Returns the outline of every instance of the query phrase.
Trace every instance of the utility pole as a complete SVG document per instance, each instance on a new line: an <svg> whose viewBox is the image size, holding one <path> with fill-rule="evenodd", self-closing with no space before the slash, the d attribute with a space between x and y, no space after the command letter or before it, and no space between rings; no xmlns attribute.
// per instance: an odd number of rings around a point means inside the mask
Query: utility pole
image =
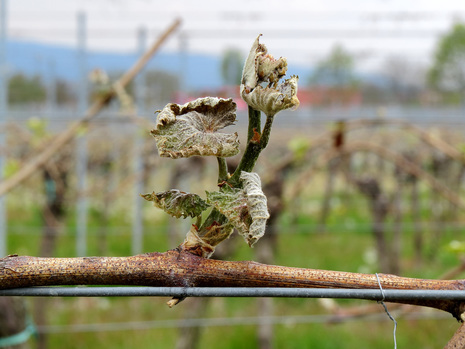
<svg viewBox="0 0 465 349"><path fill-rule="evenodd" d="M76 252L78 256L85 256L87 253L87 226L88 216L87 185L87 164L88 160L87 143L87 137L85 134L77 135L76 152L76 168L78 196L77 207L77 221ZM77 61L79 74L78 99L78 116L82 117L87 110L88 98L87 73L86 26L86 17L85 13L80 12L77 17L78 35L77 39L78 43L78 54Z"/></svg>
<svg viewBox="0 0 465 349"><path fill-rule="evenodd" d="M5 157L6 138L5 131L5 127L8 105L7 96L7 86L8 76L6 60L6 44L7 28L6 24L7 16L6 12L7 0L0 0L0 182L4 179ZM7 226L6 203L6 195L0 195L0 257L7 255Z"/></svg>
<svg viewBox="0 0 465 349"><path fill-rule="evenodd" d="M133 192L133 209L132 234L132 254L134 255L142 253L143 245L143 228L142 201L140 195L143 191L143 142L140 130L136 125L135 132L133 169L136 176ZM145 113L145 107L144 103L146 79L145 78L146 69L143 69L135 79L134 83L135 93L135 110L138 115ZM139 56L142 56L146 49L147 37L147 32L145 28L141 28L138 32L138 47L137 52Z"/></svg>

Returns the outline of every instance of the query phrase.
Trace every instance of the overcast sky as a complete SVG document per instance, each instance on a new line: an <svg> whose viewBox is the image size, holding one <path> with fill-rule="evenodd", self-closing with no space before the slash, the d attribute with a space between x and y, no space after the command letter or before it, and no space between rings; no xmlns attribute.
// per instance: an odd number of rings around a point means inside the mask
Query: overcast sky
<svg viewBox="0 0 465 349"><path fill-rule="evenodd" d="M287 57L290 63L313 64L325 56L336 43L341 44L356 57L359 68L377 68L388 56L401 56L419 64L427 64L440 34L446 32L456 20L465 20L465 0L327 0L323 1L301 0L276 1L272 0L240 0L230 1L198 0L194 1L180 0L161 1L141 0L3 0L7 2L8 22L8 34L12 39L30 40L69 45L76 45L76 13L80 11L87 13L88 47L94 50L131 51L136 49L136 30L141 27L147 28L150 42L177 17L183 20L182 28L164 47L168 50L178 50L182 42L187 43L187 50L202 53L219 54L227 48L238 48L246 54L258 32L264 34L262 41L273 55Z"/></svg>

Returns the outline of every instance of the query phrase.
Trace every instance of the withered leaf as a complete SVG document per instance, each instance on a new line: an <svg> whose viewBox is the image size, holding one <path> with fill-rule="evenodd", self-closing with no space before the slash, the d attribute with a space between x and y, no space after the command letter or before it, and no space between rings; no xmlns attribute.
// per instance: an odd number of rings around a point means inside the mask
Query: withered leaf
<svg viewBox="0 0 465 349"><path fill-rule="evenodd" d="M145 200L153 202L155 206L163 210L172 216L178 218L182 217L186 218L189 216L194 218L198 216L210 206L197 194L187 193L174 189L168 191L141 195Z"/></svg>
<svg viewBox="0 0 465 349"><path fill-rule="evenodd" d="M267 47L258 41L263 34L259 34L255 40L252 46L243 68L241 83L245 88L252 90L262 83L275 84L286 74L287 68L287 59L282 57L276 59L268 53Z"/></svg>
<svg viewBox="0 0 465 349"><path fill-rule="evenodd" d="M253 246L265 233L266 221L269 217L267 206L267 200L261 188L261 183L258 174L242 171L240 177L244 185L244 189L231 188L227 187L222 191L218 192L207 192L207 203L213 206L224 215L228 218L229 222L237 229L238 233L244 237L249 246Z"/></svg>
<svg viewBox="0 0 465 349"><path fill-rule="evenodd" d="M182 250L191 252L193 254L201 256L205 258L209 258L213 253L215 249L215 246L211 245L204 239L199 236L196 226L192 225L182 245Z"/></svg>
<svg viewBox="0 0 465 349"><path fill-rule="evenodd" d="M270 217L267 206L267 199L262 190L259 174L242 171L240 178L242 180L247 200L247 205L252 221L249 228L248 234L244 236L249 245L252 246L264 235L266 227L266 220Z"/></svg>
<svg viewBox="0 0 465 349"><path fill-rule="evenodd" d="M156 139L158 151L160 156L175 158L195 156L207 156L228 157L236 155L239 151L239 144L237 132L233 134L217 133L217 131L225 127L233 124L236 119L236 103L231 99L226 99L210 97L206 97L181 105L170 103L158 114L156 128L150 132Z"/></svg>
<svg viewBox="0 0 465 349"><path fill-rule="evenodd" d="M260 34L254 42L244 66L241 83L241 96L246 103L254 109L264 112L267 116L271 117L284 109L295 108L299 107L299 101L297 97L298 76L294 76L280 83L280 79L286 74L287 68L287 60L282 57L276 59L268 53L266 46L259 43Z"/></svg>
<svg viewBox="0 0 465 349"><path fill-rule="evenodd" d="M259 110L263 112L268 116L273 116L279 112L286 109L294 109L298 107L300 103L297 97L298 76L292 76L292 77L277 85L277 88L264 87L258 86L248 93L244 92L242 96L249 106L256 110Z"/></svg>
<svg viewBox="0 0 465 349"><path fill-rule="evenodd" d="M243 189L225 187L224 191L206 192L207 198L207 203L214 207L225 216L228 218L230 224L234 226L241 235L245 236L248 232L251 221L247 205L247 198Z"/></svg>

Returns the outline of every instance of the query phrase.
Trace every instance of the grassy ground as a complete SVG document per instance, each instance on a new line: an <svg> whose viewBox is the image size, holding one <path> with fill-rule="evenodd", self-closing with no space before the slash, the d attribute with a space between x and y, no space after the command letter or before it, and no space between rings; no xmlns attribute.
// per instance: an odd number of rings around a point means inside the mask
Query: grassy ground
<svg viewBox="0 0 465 349"><path fill-rule="evenodd" d="M171 310L165 305L166 299L154 298L55 298L49 300L50 306L48 315L50 348L109 348L146 347L173 348L181 330L178 325L190 303L189 299ZM287 213L281 218L276 255L276 264L292 266L373 273L377 271L376 261L373 257L373 240L365 207L358 205L346 206L344 196L335 203L325 234L316 234L315 208L310 204L304 205L297 218ZM274 303L273 318L276 322L273 340L276 348L374 348L393 348L393 325L385 315L381 317L382 321L368 317L340 323L332 323L311 316L329 314L320 301L309 299L276 299ZM239 320L230 325L225 325L219 320L209 324L203 324L200 342L201 347L241 348L257 348L256 322L257 306L255 299L210 299L205 317L216 319L230 318ZM398 325L397 338L399 347L424 348L436 348L446 343L458 326L453 318L409 320L397 314ZM460 238L460 232L455 229L445 229L437 255L431 259L426 259L420 268L413 268L412 231L408 229L404 231L402 260L403 275L430 278L436 278L458 263L458 256L450 252L446 247L449 241ZM40 212L37 206L19 214L14 212L10 214L8 249L13 253L37 255L41 237L41 226ZM107 233L107 255L122 256L130 254L130 228L127 217L116 212L111 218ZM169 248L164 219L159 219L155 225L150 221L146 222L144 246L145 251L163 251ZM74 220L70 217L58 238L57 256L75 256ZM88 243L90 256L98 254L99 232L98 213L91 214ZM254 259L254 250L249 249L239 238L226 242L237 246L231 260ZM340 300L336 303L345 307L373 304L369 302ZM92 324L87 328L73 327L83 324ZM384 314L380 305L380 313Z"/></svg>
<svg viewBox="0 0 465 349"><path fill-rule="evenodd" d="M378 272L368 203L358 192L343 182L336 182L325 233L318 233L318 224L326 178L324 173L312 177L298 199L291 199L279 222L275 264L290 266L372 273ZM168 299L135 297L131 298L49 298L48 327L50 348L117 348L140 347L173 348L182 329L179 325L192 301L188 299L173 309L169 309L165 304ZM393 325L379 305L380 318L362 317L348 321L334 323L320 317L330 315L330 311L320 301L312 299L275 299L272 320L276 321L273 341L276 348L393 348ZM431 203L433 196L427 188L421 187L421 218L425 242L425 257L421 265L415 264L413 248L413 217L407 206L403 220L401 264L402 275L425 278L437 278L459 263L460 255L451 252L447 245L453 240L461 240L465 219L463 213L452 219L454 224L441 222L441 235L436 239ZM199 317L213 320L198 321L202 328L199 347L216 348L257 348L257 303L255 299L210 299L205 315ZM132 194L129 187L127 192L118 193L118 199L112 202L106 229L102 229L102 207L91 201L88 232L88 255L126 256L131 254L131 222L130 211ZM42 231L40 205L43 200L43 194L31 189L39 187L37 182L24 189L20 189L8 196L8 252L23 255L38 255ZM394 312L398 322L397 339L399 348L436 348L444 345L459 326L452 317L412 319ZM144 252L163 251L174 247L167 235L167 218L145 202ZM75 243L76 221L71 209L58 237L55 256L72 257L76 255ZM235 246L230 260L253 260L255 251L247 247L239 237L223 243ZM377 303L360 301L340 300L336 303L343 308ZM164 179L155 185L158 191L167 186L168 178L166 173L158 177ZM201 193L203 189L198 191L194 182L189 191ZM391 218L388 222L388 231L392 231L394 224ZM409 198L406 192L404 201L408 207ZM229 325L223 322L223 318L231 318ZM435 251L434 255L428 257L429 251ZM182 235L173 241L181 242ZM33 299L28 299L32 310ZM439 312L426 312L435 316ZM102 235L106 236L102 245Z"/></svg>

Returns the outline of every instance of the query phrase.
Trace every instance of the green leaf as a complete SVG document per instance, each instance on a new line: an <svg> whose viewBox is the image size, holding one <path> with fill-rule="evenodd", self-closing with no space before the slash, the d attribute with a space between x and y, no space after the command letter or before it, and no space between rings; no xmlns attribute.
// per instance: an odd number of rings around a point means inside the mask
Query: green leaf
<svg viewBox="0 0 465 349"><path fill-rule="evenodd" d="M155 137L160 157L161 156L174 158L196 156L207 156L228 157L236 155L239 151L239 144L237 132L233 134L217 133L217 131L225 127L233 124L236 119L236 103L231 99L226 99L210 97L201 98L183 105L169 103L158 115L156 129L152 130L151 134Z"/></svg>
<svg viewBox="0 0 465 349"><path fill-rule="evenodd" d="M183 217L183 218L200 216L204 210L206 210L209 206L201 197L196 194L187 193L174 189L168 191L141 195L145 200L153 202L155 206L163 210L172 216L178 218Z"/></svg>

